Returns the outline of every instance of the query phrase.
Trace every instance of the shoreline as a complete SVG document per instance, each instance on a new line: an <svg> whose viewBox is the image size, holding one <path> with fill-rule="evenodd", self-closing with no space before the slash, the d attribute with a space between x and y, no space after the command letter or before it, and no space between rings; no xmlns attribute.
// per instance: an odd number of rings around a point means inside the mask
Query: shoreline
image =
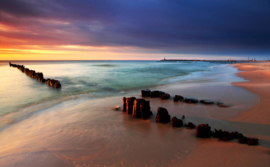
<svg viewBox="0 0 270 167"><path fill-rule="evenodd" d="M231 121L231 125L238 128L241 133L247 134L251 137L259 138L259 145L252 147L245 147L240 144L232 142L210 142L211 139L204 141L207 139L197 139L201 140L201 144L196 148L184 162L181 163L182 166L209 166L213 167L218 166L251 166L249 167L258 166L268 166L270 162L269 156L270 152L270 120L269 111L267 114L267 109L269 108L269 104L267 100L270 98L270 83L269 85L270 77L270 63L260 63L258 64L239 64L231 65L240 70L236 75L249 81L247 82L238 82L232 83L232 85L243 88L251 92L256 94L259 98L259 102L254 106L240 113L235 117L227 121Z"/></svg>
<svg viewBox="0 0 270 167"><path fill-rule="evenodd" d="M233 65L241 71L237 74L237 75L242 78L249 80L249 82L241 82L233 83L233 85L241 87L245 89L258 95L259 96L259 100L260 102L255 106L247 111L247 115L242 115L240 114L235 120L239 121L248 122L258 123L268 125L270 125L270 112L267 112L267 110L270 106L268 102L270 97L270 81L270 63L260 63L258 64L245 64L239 65L241 64L235 65ZM264 117L261 116L264 115Z"/></svg>

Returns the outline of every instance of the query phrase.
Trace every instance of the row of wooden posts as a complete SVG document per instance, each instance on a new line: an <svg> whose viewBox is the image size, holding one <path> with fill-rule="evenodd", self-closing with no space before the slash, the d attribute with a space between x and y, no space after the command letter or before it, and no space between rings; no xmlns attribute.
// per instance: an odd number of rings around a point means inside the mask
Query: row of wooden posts
<svg viewBox="0 0 270 167"><path fill-rule="evenodd" d="M43 73L41 72L37 72L33 70L31 70L27 68L26 69L24 65L13 64L9 62L10 67L15 67L19 69L20 71L24 73L30 77L34 79L36 79L42 83L46 83L49 86L56 88L61 88L61 84L60 81L48 78L49 79L45 79L43 76Z"/></svg>
<svg viewBox="0 0 270 167"><path fill-rule="evenodd" d="M217 138L222 141L227 141L235 139L238 139L238 142L242 144L257 145L259 140L255 138L250 138L245 136L241 133L237 132L230 132L221 130L217 130L211 131L211 127L207 124L201 124L197 126L190 122L186 123L188 124L183 124L183 120L186 117L183 115L181 120L174 116L171 120L171 117L166 109L160 106L157 111L157 115L155 121L161 123L167 123L171 122L171 127L180 127L184 126L190 129L196 128L196 137L201 138L211 138L209 137ZM123 97L123 111L135 118L140 118L147 119L153 114L150 108L150 102L142 98L128 97L130 98ZM171 98L169 94L161 91L153 91L146 89L148 90L141 90L141 96L144 97L160 98L162 100ZM183 101L189 103L197 103L196 99L185 98L179 95L175 95L174 102ZM208 104L214 104L214 102L207 100L200 100L201 103ZM224 107L223 105L219 107Z"/></svg>

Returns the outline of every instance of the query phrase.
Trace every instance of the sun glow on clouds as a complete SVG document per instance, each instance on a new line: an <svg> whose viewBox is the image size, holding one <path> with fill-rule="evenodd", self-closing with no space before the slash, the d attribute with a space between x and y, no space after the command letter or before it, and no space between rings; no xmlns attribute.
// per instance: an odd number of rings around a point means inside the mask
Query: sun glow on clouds
<svg viewBox="0 0 270 167"><path fill-rule="evenodd" d="M121 49L113 47L95 46L69 45L57 45L57 43L65 43L58 39L58 41L49 39L51 38L46 39L38 38L43 35L39 32L26 29L21 29L14 27L8 25L0 24L0 37L1 41L0 46L0 60L85 60L95 60L122 59L121 56L118 58L116 53L111 52L113 51ZM50 20L42 20L43 24L62 24L67 25L70 23L65 22ZM57 29L50 32L52 36L58 36L62 33L60 29ZM29 34L34 35L29 37ZM65 32L69 35L69 32ZM36 42L37 44L32 45ZM76 38L74 35L73 38ZM79 35L77 38L80 38Z"/></svg>
<svg viewBox="0 0 270 167"><path fill-rule="evenodd" d="M102 47L98 47L80 46L70 45L72 46L54 46L54 49L44 49L39 46L32 46L36 49L0 49L1 60L159 60L165 58L163 57L170 58L174 58L176 54L152 53L146 53L142 52L142 53L130 51L122 51L126 49L124 48L119 50L119 48ZM218 56L208 57L204 56L206 55L192 54L193 55L185 54L178 54L176 58L191 59L203 59L222 59L226 60L230 58L230 56L216 57ZM240 59L242 57L237 57Z"/></svg>
<svg viewBox="0 0 270 167"><path fill-rule="evenodd" d="M207 59L204 55L194 54L177 54L160 52L158 49L148 48L144 48L133 46L100 46L78 45L61 45L66 38L61 39L57 42L58 39L54 40L45 38L43 39L38 37L43 35L38 31L33 31L26 29L20 29L6 25L0 24L0 35L1 39L0 48L0 60L157 60L165 58L183 58L190 59L191 56L193 60L194 59L203 59L201 58ZM68 22L64 22L49 20L46 21L46 23L57 24L63 24L68 25ZM62 30L57 29L49 33L53 36L54 34L57 36L62 33ZM77 38L78 42L80 40L80 36L71 36L75 34L67 32L70 36L69 37ZM213 56L208 59L215 59ZM28 37L29 34L34 35ZM225 59L229 59L226 56Z"/></svg>
<svg viewBox="0 0 270 167"><path fill-rule="evenodd" d="M127 48L101 47L84 46L74 45L65 45L44 47L42 46L33 45L31 46L24 46L20 49L0 49L1 60L136 60L135 56L136 57L140 57L139 60L146 60L157 59L158 53L154 54L137 53L128 51ZM158 57L162 58L163 54Z"/></svg>
<svg viewBox="0 0 270 167"><path fill-rule="evenodd" d="M69 43L69 41L75 41L79 43L85 40L79 33L76 34L72 32L74 27L65 27L70 26L68 22L51 19L42 19L36 18L31 21L33 26L26 26L22 25L16 26L12 26L13 23L0 24L0 36L1 40L0 47L0 60L120 60L127 59L134 60L134 57L140 56L140 53L130 53L135 48L122 46L118 47L106 46L72 45L61 45L64 43ZM97 31L103 28L100 26L94 26L88 25L87 27L93 31ZM37 23L37 29L35 29L35 25L33 23ZM149 57L142 58L139 59L149 59ZM7 14L8 18L13 17ZM138 52L138 48L134 50L137 50L134 52ZM48 30L45 30L47 26ZM134 56L132 57L128 57L126 56Z"/></svg>
<svg viewBox="0 0 270 167"><path fill-rule="evenodd" d="M187 58L191 59L200 58L208 59L203 55L210 55L209 59L223 58L221 55L228 53L237 55L239 53L248 53L252 51L257 54L264 50L267 55L269 52L269 12L268 1L257 3L256 1L252 2L235 2L207 0L200 3L175 1L171 2L163 1L144 2L142 8L142 2L116 1L76 1L72 0L58 1L36 1L22 0L18 1L4 0L0 0L0 14L1 18L0 27L0 60L137 60L158 60L164 58ZM233 55L223 57L227 59Z"/></svg>

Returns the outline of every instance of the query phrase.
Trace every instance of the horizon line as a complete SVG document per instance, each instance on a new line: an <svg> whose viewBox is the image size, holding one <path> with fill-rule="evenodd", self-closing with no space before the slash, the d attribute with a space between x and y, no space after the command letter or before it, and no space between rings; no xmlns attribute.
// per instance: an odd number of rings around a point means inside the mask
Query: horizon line
<svg viewBox="0 0 270 167"><path fill-rule="evenodd" d="M123 60L125 59L119 60L95 60L83 59L81 60L0 60L0 62L5 62L20 61L26 61L24 62L29 61L159 61L164 60L164 59L160 59L152 60L154 59L146 60L142 59L132 60ZM192 61L197 60L203 61L206 60L210 61L208 60L224 60L222 61L226 60L230 60L228 59L195 59L197 58L193 59L191 58L189 59L169 58L165 58L166 61L167 60L188 60ZM248 60L246 59L230 59L233 60ZM267 61L267 59L263 59L266 61ZM249 59L249 60L253 60L251 59L253 58ZM259 59L257 59L257 60L261 60ZM256 61L256 57L255 59Z"/></svg>

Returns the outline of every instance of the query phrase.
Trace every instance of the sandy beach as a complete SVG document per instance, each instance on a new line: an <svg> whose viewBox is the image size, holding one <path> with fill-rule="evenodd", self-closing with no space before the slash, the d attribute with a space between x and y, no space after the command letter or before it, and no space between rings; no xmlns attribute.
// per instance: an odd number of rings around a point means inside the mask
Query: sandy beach
<svg viewBox="0 0 270 167"><path fill-rule="evenodd" d="M260 103L251 109L245 112L245 114L239 115L235 120L237 121L254 123L266 125L270 125L270 114L269 109L270 105L269 101L270 95L270 63L261 63L257 64L243 64L235 65L238 69L242 71L237 75L248 80L250 81L248 82L234 83L232 84L236 86L242 87L256 94L260 97Z"/></svg>
<svg viewBox="0 0 270 167"><path fill-rule="evenodd" d="M187 97L220 101L231 106L227 108L221 108L216 105L190 104L179 102L175 102L171 99L167 100L160 100L156 98L144 98L150 102L153 115L149 120L136 119L120 111L114 111L113 107L118 105L122 106L122 96L134 96L141 99L140 92L136 91L128 92L122 95L94 100L90 100L86 98L75 98L42 110L38 106L25 108L21 112L28 112L32 110L39 110L25 120L12 121L17 123L1 131L0 162L4 166L77 166L193 166L268 166L270 162L270 125L267 98L269 98L269 64L238 64L234 66L242 72L236 74L248 81L230 84L225 82L213 83L209 82L199 83L182 82L156 87L156 89L167 92L173 96L177 94ZM196 138L195 131L184 128L172 128L170 124L154 123L158 107L163 107L167 109L171 117L176 116L180 118L185 115L184 123L192 122L196 125L203 124L209 124L213 129L221 129L229 131L238 131L249 137L260 139L258 146L249 146L245 144L239 144L237 140L224 142L214 138L204 139ZM10 115L5 119L11 119Z"/></svg>
<svg viewBox="0 0 270 167"><path fill-rule="evenodd" d="M232 142L228 142L228 143L213 141L210 139L206 141L202 139L199 139L200 143L197 149L180 165L187 166L268 166L270 162L270 149L270 125L269 105L270 91L269 92L270 84L269 85L270 78L270 72L269 67L270 63L256 63L252 64L241 64L233 65L241 71L237 75L249 81L247 82L243 82L233 83L233 85L244 88L254 93L259 96L259 100L258 104L251 108L247 110L242 112L233 118L226 120L231 124L229 125L237 128L241 132L251 137L258 138L260 141L258 146L247 146Z"/></svg>

